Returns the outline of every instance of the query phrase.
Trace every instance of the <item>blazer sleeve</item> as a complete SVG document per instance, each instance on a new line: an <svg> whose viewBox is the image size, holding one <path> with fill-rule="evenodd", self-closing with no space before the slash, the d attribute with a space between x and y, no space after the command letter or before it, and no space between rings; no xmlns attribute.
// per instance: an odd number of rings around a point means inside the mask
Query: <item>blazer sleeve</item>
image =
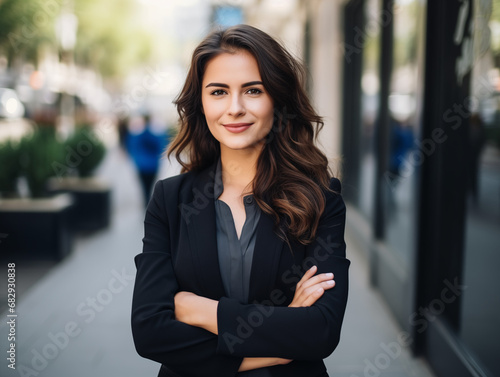
<svg viewBox="0 0 500 377"><path fill-rule="evenodd" d="M350 261L346 258L344 236L346 208L340 193L340 181L332 178L330 186L335 192L326 192L326 207L322 216L315 241L307 246L306 254L302 264L302 273L313 265L317 265L318 273L333 272L336 284L334 288L325 291L322 297L311 307L292 308L286 307L271 307L258 304L241 304L235 300L223 297L219 302L217 314L219 335L217 351L221 354L239 356L280 357L297 360L316 360L325 358L331 354L338 344L348 295L348 269Z"/></svg>
<svg viewBox="0 0 500 377"><path fill-rule="evenodd" d="M185 324L176 320L174 313L174 297L178 290L178 286L173 269L171 256L169 226L165 208L165 195L161 181L156 184L153 195L146 212L144 224L145 230L143 241L143 252L135 257L137 271L133 295L131 323L134 342L137 351L141 356L163 364L173 371L184 376L214 375L219 376L235 376L242 361L240 357L216 354L217 336L203 329ZM176 197L178 193L170 193Z"/></svg>

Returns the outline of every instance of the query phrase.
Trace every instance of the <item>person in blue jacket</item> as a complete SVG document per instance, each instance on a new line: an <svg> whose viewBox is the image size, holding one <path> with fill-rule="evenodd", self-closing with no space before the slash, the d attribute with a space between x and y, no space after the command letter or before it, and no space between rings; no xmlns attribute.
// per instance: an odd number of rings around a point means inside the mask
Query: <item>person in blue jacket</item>
<svg viewBox="0 0 500 377"><path fill-rule="evenodd" d="M339 342L348 293L348 266L344 236L346 208L342 198L340 181L330 174L327 158L314 142L323 123L312 107L304 88L304 69L276 40L260 30L247 25L238 26L212 32L195 49L185 84L175 103L180 115L180 128L166 155L174 154L183 167L180 175L158 181L146 212L144 223L143 251L135 257L137 270L133 296L131 319L133 338L138 354L161 364L159 377L328 377L323 359L333 352Z"/></svg>
<svg viewBox="0 0 500 377"><path fill-rule="evenodd" d="M127 148L128 152L132 158L137 170L139 177L144 200L145 204L147 205L151 196L154 183L159 169L161 156L167 144L167 138L166 134L157 134L151 131L151 120L149 115L144 115L144 129L139 134L128 133L127 140Z"/></svg>

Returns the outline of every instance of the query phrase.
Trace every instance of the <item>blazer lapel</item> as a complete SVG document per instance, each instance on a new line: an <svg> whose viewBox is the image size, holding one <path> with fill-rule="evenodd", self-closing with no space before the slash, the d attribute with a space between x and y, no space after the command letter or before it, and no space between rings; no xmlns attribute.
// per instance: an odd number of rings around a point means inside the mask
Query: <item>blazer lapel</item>
<svg viewBox="0 0 500 377"><path fill-rule="evenodd" d="M216 227L216 218L214 202L213 190L215 170L215 164L212 167L202 172L193 185L193 201L188 204L199 212L191 216L191 220L187 226L191 249L192 258L196 270L194 273L201 283L200 287L206 297L216 299L226 295L222 280L219 266L217 246Z"/></svg>
<svg viewBox="0 0 500 377"><path fill-rule="evenodd" d="M272 217L262 211L257 229L257 237L254 252L250 276L249 298L249 302L261 301L269 298L270 289L274 286L274 280L276 276L279 260L283 247L284 241L277 236L274 231L274 223Z"/></svg>
<svg viewBox="0 0 500 377"><path fill-rule="evenodd" d="M200 288L206 297L216 299L227 295L223 285L218 258L216 227L216 219L213 189L216 166L215 163L211 168L207 169L200 174L193 184L193 200L186 204L200 212L193 214L187 226L192 257L196 271L194 272L200 283ZM257 229L257 236L250 275L249 301L261 301L269 298L270 291L274 284L280 256L284 242L274 232L274 223L272 217L262 212Z"/></svg>

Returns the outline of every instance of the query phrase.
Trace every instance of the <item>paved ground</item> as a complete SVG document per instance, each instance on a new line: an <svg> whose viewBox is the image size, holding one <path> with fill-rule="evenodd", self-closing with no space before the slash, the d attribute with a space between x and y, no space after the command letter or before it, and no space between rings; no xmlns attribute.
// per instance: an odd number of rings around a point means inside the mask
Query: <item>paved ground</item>
<svg viewBox="0 0 500 377"><path fill-rule="evenodd" d="M31 265L18 266L19 295L17 305L16 343L17 367L15 371L8 368L7 313L1 313L0 332L0 376L37 376L60 377L118 376L122 377L157 376L158 364L138 357L135 351L130 330L130 309L135 269L132 259L141 249L143 210L139 188L131 165L122 153L116 151L109 155L100 173L110 178L113 186L113 219L111 229L77 238L73 253L59 264ZM336 351L326 361L331 376L346 377L376 376L399 377L432 377L424 362L411 357L404 347L396 346L399 330L380 297L368 284L366 265L357 250L355 241L347 233L348 253L352 262L350 296L341 343ZM2 304L5 306L6 266L2 266L1 276ZM170 174L172 168L166 167L162 174Z"/></svg>

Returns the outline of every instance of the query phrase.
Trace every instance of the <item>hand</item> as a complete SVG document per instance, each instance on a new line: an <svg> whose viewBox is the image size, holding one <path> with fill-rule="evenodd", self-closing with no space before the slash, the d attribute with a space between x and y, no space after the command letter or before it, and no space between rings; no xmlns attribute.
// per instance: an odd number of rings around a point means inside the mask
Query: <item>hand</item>
<svg viewBox="0 0 500 377"><path fill-rule="evenodd" d="M190 292L180 291L174 296L175 312L176 320L194 326L200 327L217 335L218 334L217 317L217 311L218 301L203 297Z"/></svg>
<svg viewBox="0 0 500 377"><path fill-rule="evenodd" d="M196 313L197 298L200 298L196 294L189 292L185 291L181 291L176 294L174 298L175 308L175 318L179 321L188 324L193 325L196 321L194 317Z"/></svg>
<svg viewBox="0 0 500 377"><path fill-rule="evenodd" d="M294 360L289 359L270 357L247 357L243 359L238 371L241 372L260 368L273 366L278 365L284 365L289 363Z"/></svg>
<svg viewBox="0 0 500 377"><path fill-rule="evenodd" d="M333 288L335 285L334 277L333 273L326 273L313 276L317 270L317 266L312 266L304 275L301 280L297 284L293 300L289 307L308 307L314 304L323 294L325 290Z"/></svg>

